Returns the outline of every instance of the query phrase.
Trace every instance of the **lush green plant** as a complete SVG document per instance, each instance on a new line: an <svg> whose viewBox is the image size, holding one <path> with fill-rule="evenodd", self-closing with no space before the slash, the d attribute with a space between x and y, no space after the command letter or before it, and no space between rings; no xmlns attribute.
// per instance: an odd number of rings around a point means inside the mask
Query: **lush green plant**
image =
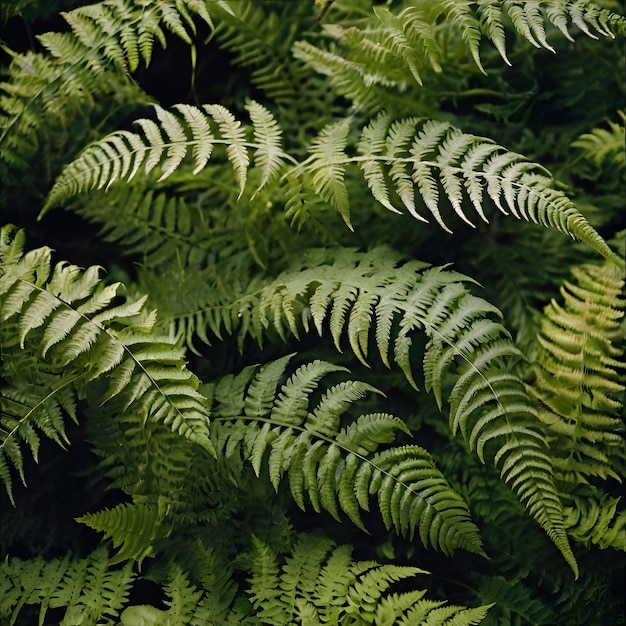
<svg viewBox="0 0 626 626"><path fill-rule="evenodd" d="M0 83L0 228L0 454L1 510L0 619L2 623L125 624L618 624L622 615L620 584L626 516L617 493L626 468L624 433L624 207L623 18L616 3L569 0L393 1L111 0L49 4L21 0L3 7L4 82ZM58 30L53 11L59 11L68 26ZM19 23L30 37L14 36Z"/></svg>

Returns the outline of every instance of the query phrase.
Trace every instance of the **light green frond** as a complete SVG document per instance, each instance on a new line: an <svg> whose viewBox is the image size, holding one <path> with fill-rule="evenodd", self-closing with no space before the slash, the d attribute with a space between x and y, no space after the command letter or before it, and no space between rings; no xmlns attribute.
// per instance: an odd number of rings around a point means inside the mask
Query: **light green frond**
<svg viewBox="0 0 626 626"><path fill-rule="evenodd" d="M111 538L114 548L118 549L117 554L109 561L113 564L128 560L137 561L140 568L144 558L154 556L153 543L164 536L164 532L161 526L162 517L156 504L141 503L121 504L111 509L104 509L98 512L84 515L76 520L103 534L105 539Z"/></svg>
<svg viewBox="0 0 626 626"><path fill-rule="evenodd" d="M410 537L417 529L423 544L451 554L456 548L481 553L480 541L463 500L456 494L436 467L430 454L417 446L392 447L379 452L380 445L393 443L397 430L408 431L402 421L387 414L367 414L350 419L355 403L375 388L358 381L346 381L330 386L315 404L313 398L319 393L318 384L325 375L342 369L320 361L302 365L277 389L290 357L284 357L261 368L251 367L242 372L244 385L236 377L222 380L216 387L212 418L212 441L219 453L249 459L258 475L263 464L267 461L271 482L277 490L280 479L287 476L294 501L303 509L307 497L315 511L326 510L339 520L341 510L359 527L363 528L360 510L370 511L370 497L376 498L385 526ZM228 404L223 412L217 397L233 397L235 392L242 394L243 414L233 414ZM285 414L286 398L297 398L299 405L296 412Z"/></svg>
<svg viewBox="0 0 626 626"><path fill-rule="evenodd" d="M527 160L521 155L506 150L489 139L463 133L446 122L405 120L392 123L388 116L381 114L363 129L357 148L360 156L352 157L347 154L348 120L337 122L325 128L310 148L311 156L295 169L303 176L310 175L314 192L337 209L349 226L350 202L344 179L351 164L358 164L375 198L391 211L401 212L396 199L401 199L404 206L416 219L426 221L415 209L417 197L423 202L441 228L452 232L442 211L444 195L458 218L474 228L467 201L483 221L488 221L485 208L492 202L503 214L558 230L586 243L607 258L614 258L614 254L565 194L557 189L543 167Z"/></svg>
<svg viewBox="0 0 626 626"><path fill-rule="evenodd" d="M411 578L429 573L418 567L383 565L373 561L354 561L351 555L352 547L348 545L337 545L326 537L303 536L290 555L280 560L266 545L256 539L253 559L250 595L260 618L277 626L304 623L310 624L329 623L345 626L352 624L453 624L462 625L479 624L487 613L489 606L468 609L423 599L426 591L411 588ZM407 591L393 593L393 588L400 581ZM301 621L305 614L309 621ZM445 615L440 608L445 606Z"/></svg>
<svg viewBox="0 0 626 626"><path fill-rule="evenodd" d="M620 479L610 460L611 450L624 446L622 421L619 415L625 387L622 380L624 365L621 359L623 339L620 323L624 315L624 276L621 268L607 265L586 265L574 268L572 282L566 282L561 289L562 304L555 300L544 309L535 368L537 378L530 390L542 404L538 415L546 426L551 439L556 468L565 475L573 475L584 481L586 476L612 477Z"/></svg>
<svg viewBox="0 0 626 626"><path fill-rule="evenodd" d="M315 192L336 209L350 227L348 192L344 182L346 158L345 151L348 139L349 127L349 120L345 119L325 127L310 147L311 156L305 164L305 173L310 174Z"/></svg>
<svg viewBox="0 0 626 626"><path fill-rule="evenodd" d="M118 131L93 144L65 169L51 190L44 212L72 195L106 187L119 180L129 182L141 171L145 176L159 166L161 181L171 176L190 153L196 173L205 166L212 153L214 145L225 145L227 156L238 178L241 195L246 183L249 165L248 148L255 148L256 165L261 168L263 177L259 189L269 182L281 166L286 156L279 145L280 135L271 114L259 104L251 103L248 108L253 116L253 128L257 142L247 142L247 129L222 105L206 105L201 109L188 105L177 105L178 116L154 105L159 124L149 119L136 120L143 133Z"/></svg>
<svg viewBox="0 0 626 626"><path fill-rule="evenodd" d="M156 0L147 4L141 1L104 0L95 4L77 8L68 12L61 13L70 26L75 37L88 49L101 49L105 57L113 62L128 68L132 72L136 70L141 59L146 65L150 64L155 39L165 48L166 42L166 33L164 27L190 45L196 29L191 15L199 17L211 27L212 23L205 3L195 0Z"/></svg>
<svg viewBox="0 0 626 626"><path fill-rule="evenodd" d="M75 408L77 397L96 405L108 403L120 413L131 412L167 425L174 431L208 447L208 411L206 401L197 391L198 381L187 369L174 339L154 332L156 316L145 307L145 299L118 304L114 300L120 293L120 284L106 286L98 276L99 270L94 267L84 270L62 262L52 269L49 249L40 249L24 254L22 236L14 237L15 228L6 226L0 233L0 338L5 354L16 353L1 369L3 378L0 456L14 464L18 470L22 467L21 454L15 453L23 441L36 456L38 435L32 426L59 442L66 440L61 413L76 419ZM31 373L30 379L26 380L14 366L21 360ZM10 475L4 470L5 486L11 491Z"/></svg>

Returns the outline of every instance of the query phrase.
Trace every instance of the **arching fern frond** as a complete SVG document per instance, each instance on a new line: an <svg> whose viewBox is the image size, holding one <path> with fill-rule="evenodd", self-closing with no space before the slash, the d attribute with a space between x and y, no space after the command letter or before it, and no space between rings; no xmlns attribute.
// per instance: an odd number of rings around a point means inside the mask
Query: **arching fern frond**
<svg viewBox="0 0 626 626"><path fill-rule="evenodd" d="M392 592L394 584L403 581L405 590L410 579L419 574L429 574L420 568L406 566L382 565L374 561L353 561L351 545L337 546L331 539L306 534L282 563L266 544L255 538L250 594L258 615L263 622L279 626L299 623L316 624L325 623L342 625L355 624L445 624L468 625L481 623L490 607L484 606L471 609L449 605L445 602L423 599L427 591L414 589L401 592Z"/></svg>
<svg viewBox="0 0 626 626"><path fill-rule="evenodd" d="M283 336L308 328L311 319L320 335L329 331L338 349L345 334L355 355L366 364L369 344L374 342L381 359L388 366L392 358L416 388L411 365L415 359L413 340L417 333L423 333L428 341L422 357L426 389L432 391L442 407L442 378L452 373L456 379L449 397L449 422L452 433L459 433L481 460L488 460L498 468L503 479L514 491L562 552L576 572L576 565L564 531L562 509L553 480L553 470L546 443L535 414L534 406L521 381L510 369L521 355L499 322L499 312L492 305L470 294L464 284L466 277L443 268L428 268L417 262L407 262L384 247L365 254L339 250L333 260L327 250L304 260L303 265L281 275L265 288L235 303L230 312L233 328L240 324L239 339L248 334L259 339L269 327Z"/></svg>
<svg viewBox="0 0 626 626"><path fill-rule="evenodd" d="M536 380L530 390L541 402L539 417L544 423L550 438L555 466L566 480L585 482L589 476L622 478L611 464L611 450L625 447L624 429L619 412L623 405L624 384L623 331L619 325L624 315L624 269L610 265L587 265L574 268L572 282L566 282L561 289L562 304L554 300L545 308L538 340L538 352L535 366Z"/></svg>
<svg viewBox="0 0 626 626"><path fill-rule="evenodd" d="M258 476L262 465L267 464L271 483L277 490L281 479L287 478L292 496L300 508L305 509L305 496L315 511L325 510L339 520L341 510L360 528L364 528L359 511L370 509L370 497L376 498L385 526L410 537L416 530L423 544L450 553L459 548L482 553L480 539L461 498L456 494L436 467L429 453L417 446L394 447L379 451L380 445L393 443L396 431L409 432L401 419L382 413L361 415L345 422L354 402L376 389L362 382L346 381L330 386L318 400L314 400L320 380L329 374L345 370L327 362L317 361L299 367L285 383L279 384L291 357L284 357L263 367L248 367L236 376L226 376L215 385L212 418L212 439L215 449L227 458L248 458Z"/></svg>
<svg viewBox="0 0 626 626"><path fill-rule="evenodd" d="M491 201L503 214L559 230L586 243L608 258L615 255L567 197L553 186L553 181L542 167L527 160L523 156L506 150L489 139L465 133L445 122L428 121L422 122L411 118L394 122L384 113L379 115L364 128L357 146L358 156L347 155L348 121L343 120L325 128L310 148L311 156L294 169L312 188L313 193L333 205L349 224L349 194L344 180L349 165L355 164L359 166L374 197L389 210L396 212L407 211L418 220L428 221L417 208L419 201L445 231L452 232L443 217L441 207L444 198L450 203L457 218L472 226L468 206L486 223L486 203Z"/></svg>
<svg viewBox="0 0 626 626"><path fill-rule="evenodd" d="M408 119L392 123L387 115L381 114L366 126L357 145L359 156L348 155L349 120L345 119L327 126L312 143L309 158L288 172L290 179L299 178L311 193L335 207L350 225L350 201L345 179L348 166L355 164L359 166L375 198L391 211L399 212L397 201L416 219L427 221L416 208L418 197L441 227L451 233L442 215L440 204L442 197L449 201L457 217L472 226L466 206L469 202L482 221L487 221L485 203L490 200L504 214L559 230L586 243L608 258L616 256L567 197L555 188L543 168L487 139L464 133L446 123ZM91 145L63 171L50 192L44 212L73 194L107 187L118 180L130 182L142 169L144 176L160 165L160 181L170 176L191 150L196 173L206 166L215 144L225 144L227 157L238 177L241 195L245 188L250 157L247 148L255 148L254 160L262 173L257 192L268 184L290 159L280 144L280 129L271 114L260 105L251 102L248 106L255 136L252 143L247 142L246 131L228 110L219 105L205 105L202 110L190 105L177 105L178 116L155 106L160 124L148 119L137 120L143 134L119 131ZM219 129L216 134L209 120Z"/></svg>
<svg viewBox="0 0 626 626"><path fill-rule="evenodd" d="M89 146L76 160L66 167L51 191L44 211L56 205L69 196L90 190L104 188L119 180L129 182L138 174L147 175L158 166L161 172L160 181L166 179L176 170L187 155L191 156L196 174L208 163L215 145L225 145L227 157L237 175L242 194L246 183L250 160L249 149L254 149L255 164L262 170L261 188L277 175L287 156L281 145L280 129L269 111L253 101L247 107L251 117L255 140L249 143L247 129L222 105L205 105L202 109L189 105L175 105L178 116L158 106L154 107L159 123L145 118L137 121L143 132L118 131Z"/></svg>
<svg viewBox="0 0 626 626"><path fill-rule="evenodd" d="M144 421L152 420L165 424L174 431L208 448L208 409L205 398L197 391L198 381L186 368L181 351L172 337L155 332L156 313L146 309L146 299L117 303L121 289L120 283L106 285L101 281L97 266L84 270L62 262L52 268L50 249L42 248L24 253L24 235L11 227L0 230L0 341L4 355L15 354L17 358L7 360L1 371L3 381L0 450L0 476L7 489L11 492L11 476L7 464L8 460L21 472L22 462L19 444L26 443L36 457L40 432L59 441L65 439L61 410L75 418L75 402L80 398L95 406L109 403L119 414L130 412L140 415ZM14 370L17 362L32 372L32 377L27 385L22 372Z"/></svg>

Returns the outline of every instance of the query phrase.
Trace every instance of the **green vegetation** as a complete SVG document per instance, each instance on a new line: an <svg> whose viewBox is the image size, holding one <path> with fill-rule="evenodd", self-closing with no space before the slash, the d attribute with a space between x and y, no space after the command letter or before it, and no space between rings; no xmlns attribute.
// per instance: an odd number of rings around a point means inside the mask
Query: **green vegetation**
<svg viewBox="0 0 626 626"><path fill-rule="evenodd" d="M626 466L624 427L625 176L624 45L626 18L617 2L482 0L104 0L100 2L12 0L0 12L3 74L0 99L0 623L163 625L293 624L624 625L622 584L626 515L619 493Z"/></svg>

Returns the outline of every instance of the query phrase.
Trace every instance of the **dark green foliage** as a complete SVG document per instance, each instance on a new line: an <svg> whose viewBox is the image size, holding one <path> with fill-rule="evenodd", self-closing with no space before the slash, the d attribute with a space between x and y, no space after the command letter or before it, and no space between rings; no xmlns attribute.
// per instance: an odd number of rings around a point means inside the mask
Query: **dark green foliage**
<svg viewBox="0 0 626 626"><path fill-rule="evenodd" d="M9 2L0 15L3 71L0 100L0 622L11 624L479 624L619 624L626 515L619 493L626 468L624 413L624 221L623 11L613 0L473 1L104 0L67 2Z"/></svg>

